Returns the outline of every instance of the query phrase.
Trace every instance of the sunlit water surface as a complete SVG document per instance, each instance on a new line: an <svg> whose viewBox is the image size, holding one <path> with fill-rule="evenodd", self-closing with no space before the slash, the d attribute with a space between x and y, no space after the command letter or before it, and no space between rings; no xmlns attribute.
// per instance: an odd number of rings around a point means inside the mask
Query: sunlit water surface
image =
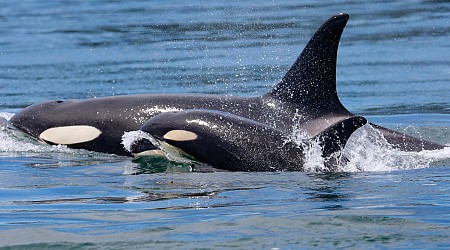
<svg viewBox="0 0 450 250"><path fill-rule="evenodd" d="M344 11L351 15L340 45L337 75L339 97L349 110L375 123L444 144L450 145L450 5L445 1L386 1L375 3L352 2L324 3L318 1L242 2L112 1L69 2L65 1L6 1L0 7L0 184L0 245L12 248L151 249L177 248L181 249L210 248L260 249L337 248L450 248L450 149L409 153L392 150L367 125L353 135L344 152L349 162L333 173L321 173L321 159L313 149L307 156L307 172L285 173L245 173L217 172L202 166L192 169L189 165L170 162L163 158L134 159L40 144L18 132L7 128L5 123L14 113L31 104L50 99L78 99L138 93L198 93L253 96L267 93L290 66L317 27L331 15Z"/></svg>

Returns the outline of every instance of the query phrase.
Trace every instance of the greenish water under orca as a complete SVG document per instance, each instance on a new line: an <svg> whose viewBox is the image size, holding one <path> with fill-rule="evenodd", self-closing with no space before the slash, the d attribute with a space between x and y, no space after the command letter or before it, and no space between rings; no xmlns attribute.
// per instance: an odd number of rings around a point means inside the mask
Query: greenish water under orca
<svg viewBox="0 0 450 250"><path fill-rule="evenodd" d="M380 147L378 139L370 136L370 126L356 132L345 151L351 162L337 172L325 173L313 171L320 160L312 154L307 162L312 166L307 172L251 173L214 171L208 167L192 169L189 165L171 162L163 158L135 159L41 144L1 124L23 108L37 102L56 99L80 99L140 93L190 93L244 96L262 95L272 88L294 61L316 28L330 16L340 12L350 13L350 19L340 43L337 73L338 95L347 109L375 123L450 146L450 4L446 1L376 1L372 2L270 1L249 2L199 1L117 1L97 0L81 2L53 1L6 1L0 7L0 164L0 248L9 249L328 249L344 248L367 249L404 248L448 249L450 245L450 149L415 153L404 153Z"/></svg>

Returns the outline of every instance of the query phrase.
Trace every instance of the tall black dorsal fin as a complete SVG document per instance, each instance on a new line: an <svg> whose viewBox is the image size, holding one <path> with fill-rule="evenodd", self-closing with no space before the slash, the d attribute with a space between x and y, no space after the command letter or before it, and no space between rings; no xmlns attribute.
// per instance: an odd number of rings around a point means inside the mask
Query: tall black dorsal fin
<svg viewBox="0 0 450 250"><path fill-rule="evenodd" d="M293 65L282 79L279 84L275 86L271 93L272 96L281 100L300 104L305 107L318 111L331 110L336 111L340 109L346 110L339 101L336 90L336 68L338 45L344 28L349 18L349 14L341 13L330 18L317 30Z"/></svg>

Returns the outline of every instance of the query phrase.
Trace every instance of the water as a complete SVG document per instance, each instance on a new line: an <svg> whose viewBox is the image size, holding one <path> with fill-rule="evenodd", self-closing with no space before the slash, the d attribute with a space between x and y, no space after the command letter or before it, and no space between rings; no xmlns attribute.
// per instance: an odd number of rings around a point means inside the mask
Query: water
<svg viewBox="0 0 450 250"><path fill-rule="evenodd" d="M386 149L376 137L366 135L370 128L358 131L347 149L351 163L336 173L243 173L213 172L207 168L194 172L188 167L167 162L163 158L137 162L127 158L39 144L4 126L1 122L28 105L50 99L78 99L136 93L207 93L229 95L259 95L268 91L282 77L317 27L331 15L346 11L351 17L343 35L339 52L337 76L339 97L347 108L375 123L450 145L450 43L450 4L445 1L395 1L359 2L283 1L235 2L213 1L184 3L177 1L51 1L5 1L0 7L0 199L0 245L12 248L82 248L86 249L175 248L297 249L302 248L450 248L450 220L450 151L445 150L407 154ZM312 155L310 162L313 170L316 159Z"/></svg>

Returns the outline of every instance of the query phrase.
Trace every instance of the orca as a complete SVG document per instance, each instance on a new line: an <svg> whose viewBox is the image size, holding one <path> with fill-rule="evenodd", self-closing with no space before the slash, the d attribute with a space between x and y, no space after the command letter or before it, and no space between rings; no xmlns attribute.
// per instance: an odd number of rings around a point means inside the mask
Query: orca
<svg viewBox="0 0 450 250"><path fill-rule="evenodd" d="M233 124L241 124L244 129L254 125L257 131L262 131L260 137L268 136L266 130L272 135L290 134L295 128L300 127L312 138L316 138L326 131L349 120L360 119L345 108L339 100L336 89L336 68L338 45L345 26L349 18L349 14L341 13L330 18L318 28L300 55L278 84L266 95L254 97L241 97L210 95L162 94L132 95L107 97L82 100L52 101L31 105L13 116L10 121L13 126L39 140L51 144L63 144L69 147L113 154L131 156L122 144L122 137L125 132L139 130L144 123L159 115L190 110L204 110L205 119L212 119L219 112L226 112L225 118ZM445 147L439 144L412 137L380 126L374 125L393 146L408 151L414 151L440 149ZM147 145L140 150L158 149L154 146ZM201 134L208 131L197 130L193 132ZM346 134L340 140L344 143L348 135ZM245 119L245 123L240 123L238 119ZM277 140L273 145L280 145ZM275 136L269 136L273 141ZM345 130L350 133L352 129ZM213 137L211 133L206 136Z"/></svg>
<svg viewBox="0 0 450 250"><path fill-rule="evenodd" d="M367 122L363 117L354 116L331 125L320 133L304 142L300 143L293 140L291 136L269 125L232 114L220 111L206 110L186 110L178 112L168 112L160 114L150 119L142 126L140 130L147 133L154 138L178 149L200 162L205 163L214 168L231 171L303 171L305 159L304 150L309 147L310 141L317 142L322 151L322 157L326 160L324 164L327 170L331 170L339 164L341 151L351 134ZM140 145L149 145L145 136L134 143ZM161 148L165 147L159 143Z"/></svg>

